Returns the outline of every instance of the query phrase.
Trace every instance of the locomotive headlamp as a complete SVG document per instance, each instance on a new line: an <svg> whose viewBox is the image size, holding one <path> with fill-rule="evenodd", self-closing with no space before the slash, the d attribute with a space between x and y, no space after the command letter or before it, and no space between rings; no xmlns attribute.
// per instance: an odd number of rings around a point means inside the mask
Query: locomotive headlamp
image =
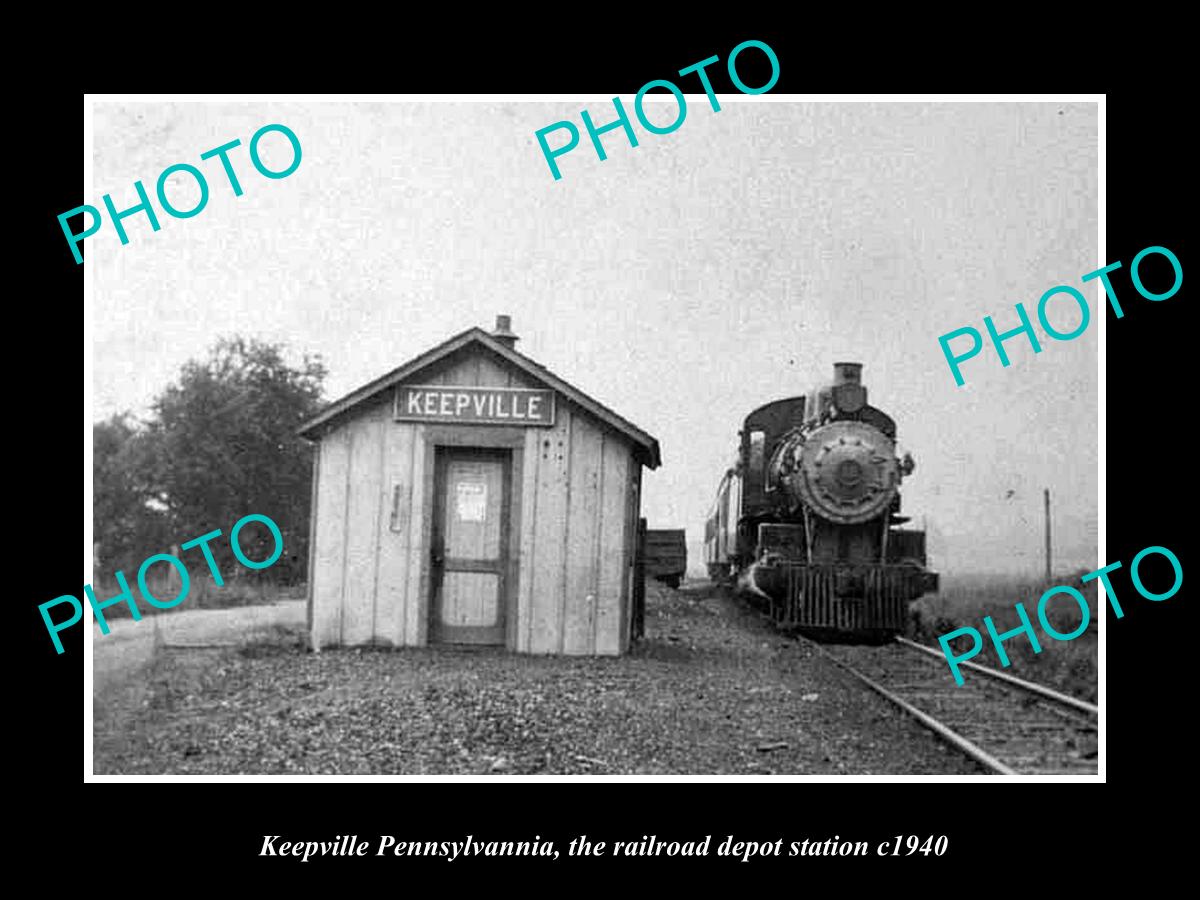
<svg viewBox="0 0 1200 900"><path fill-rule="evenodd" d="M866 405L866 388L860 384L846 383L833 387L832 392L833 402L837 410L842 413L856 413Z"/></svg>

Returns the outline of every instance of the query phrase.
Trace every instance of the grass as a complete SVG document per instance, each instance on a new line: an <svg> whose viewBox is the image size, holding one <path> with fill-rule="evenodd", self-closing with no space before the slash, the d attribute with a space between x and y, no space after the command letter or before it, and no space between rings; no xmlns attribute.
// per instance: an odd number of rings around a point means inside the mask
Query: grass
<svg viewBox="0 0 1200 900"><path fill-rule="evenodd" d="M938 637L961 627L975 628L982 636L983 649L972 661L1001 668L1001 662L983 624L984 616L991 616L998 634L1022 625L1014 604L1021 602L1034 628L1042 652L1035 653L1027 636L1021 633L1003 643L1010 662L1007 672L1095 703L1098 691L1097 670L1098 623L1097 618L1097 580L1084 585L1079 579L1087 570L1080 570L1047 583L1041 580L1009 576L965 576L944 579L941 593L925 597L912 605L909 632L910 638L938 647ZM1042 594L1052 585L1071 585L1087 599L1090 620L1085 632L1071 641L1055 640L1045 633L1038 620L1037 607ZM1047 620L1058 633L1069 634L1078 628L1081 614L1076 603L1065 593L1047 603ZM970 637L965 635L950 644L961 653L970 647Z"/></svg>

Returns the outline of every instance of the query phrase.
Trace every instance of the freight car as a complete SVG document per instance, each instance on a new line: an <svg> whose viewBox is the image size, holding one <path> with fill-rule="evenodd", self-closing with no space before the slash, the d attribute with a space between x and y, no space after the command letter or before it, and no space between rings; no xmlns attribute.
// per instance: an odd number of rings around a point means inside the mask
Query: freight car
<svg viewBox="0 0 1200 900"><path fill-rule="evenodd" d="M925 531L897 528L909 520L900 514L899 481L915 469L911 455L896 458L896 422L868 402L860 363L835 363L833 383L806 395L778 400L752 411L743 422L735 465L723 477L705 531L705 560L711 580L734 583L767 609L775 622L823 640L884 641L903 629L910 602L938 589L938 575L926 568Z"/></svg>
<svg viewBox="0 0 1200 900"><path fill-rule="evenodd" d="M647 530L645 534L645 574L665 583L674 588L678 588L687 568L687 557L685 531L681 529L661 530Z"/></svg>

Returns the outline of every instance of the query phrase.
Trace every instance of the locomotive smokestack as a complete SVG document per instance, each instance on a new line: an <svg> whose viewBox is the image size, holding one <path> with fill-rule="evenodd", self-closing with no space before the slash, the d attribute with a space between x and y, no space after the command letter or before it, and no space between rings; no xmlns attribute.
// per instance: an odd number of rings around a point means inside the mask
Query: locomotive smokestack
<svg viewBox="0 0 1200 900"><path fill-rule="evenodd" d="M831 391L833 402L838 411L845 414L855 414L867 404L867 390L861 383L862 364L849 362L834 363L834 378Z"/></svg>
<svg viewBox="0 0 1200 900"><path fill-rule="evenodd" d="M862 363L840 362L834 364L834 375L833 386L835 387L844 384L861 384Z"/></svg>

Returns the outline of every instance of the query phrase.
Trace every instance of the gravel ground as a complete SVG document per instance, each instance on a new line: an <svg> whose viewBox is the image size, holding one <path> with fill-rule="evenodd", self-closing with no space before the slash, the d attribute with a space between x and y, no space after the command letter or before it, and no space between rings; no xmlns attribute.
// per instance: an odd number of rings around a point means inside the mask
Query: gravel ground
<svg viewBox="0 0 1200 900"><path fill-rule="evenodd" d="M240 773L381 774L978 774L981 770L810 650L773 632L764 619L709 589L675 591L656 582L647 583L647 637L623 658L529 657L489 648L352 649L305 653L296 626L280 626L271 637L234 649L161 651L132 677L113 682L95 696L94 764L96 774L233 774Z"/></svg>

